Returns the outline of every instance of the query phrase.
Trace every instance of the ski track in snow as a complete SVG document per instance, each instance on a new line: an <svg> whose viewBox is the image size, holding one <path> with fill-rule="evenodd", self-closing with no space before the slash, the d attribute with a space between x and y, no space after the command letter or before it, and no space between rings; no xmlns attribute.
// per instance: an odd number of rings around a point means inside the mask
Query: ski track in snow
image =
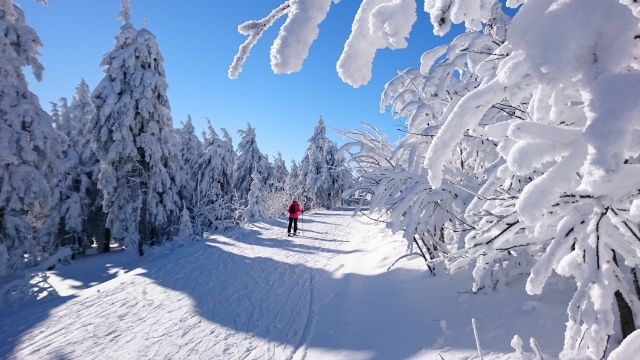
<svg viewBox="0 0 640 360"><path fill-rule="evenodd" d="M253 224L208 238L112 280L78 292L73 295L0 316L0 358L17 359L343 359L389 359L422 358L470 359L477 356L470 321L471 316L477 317L486 358L501 358L510 351L509 342L516 332L524 338L534 335L545 351L552 354L561 348L567 297L551 298L546 305L535 309L521 307L524 302L534 298L524 295L522 283L497 293L473 296L459 294L470 282L453 279L441 271L437 277L431 277L419 260L401 261L390 272L385 270L405 249L406 243L397 236L391 236L378 224L366 226L351 218L349 211L319 211L305 216L300 237L286 237L286 221L274 220ZM506 303L508 294L523 301ZM555 322L542 323L539 319L551 317ZM444 318L447 322L446 331L441 325ZM535 301L545 303L538 296Z"/></svg>

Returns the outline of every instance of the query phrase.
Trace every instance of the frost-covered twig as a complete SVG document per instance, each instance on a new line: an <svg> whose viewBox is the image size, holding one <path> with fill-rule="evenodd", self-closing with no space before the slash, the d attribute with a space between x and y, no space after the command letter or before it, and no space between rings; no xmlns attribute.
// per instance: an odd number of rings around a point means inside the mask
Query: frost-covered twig
<svg viewBox="0 0 640 360"><path fill-rule="evenodd" d="M229 69L228 74L229 78L236 79L242 70L242 66L248 56L251 49L257 42L260 38L265 30L269 28L276 20L288 12L290 8L290 1L286 1L275 9L266 17L260 20L254 21L249 21L242 24L238 27L238 32L244 35L249 35L249 37L239 48L238 52L233 61Z"/></svg>
<svg viewBox="0 0 640 360"><path fill-rule="evenodd" d="M403 255L396 259L387 269L387 271L390 271L393 266L401 260L412 256L421 256L421 254L415 252L411 252ZM424 257L424 253L422 253L422 257ZM426 261L426 258L425 259Z"/></svg>

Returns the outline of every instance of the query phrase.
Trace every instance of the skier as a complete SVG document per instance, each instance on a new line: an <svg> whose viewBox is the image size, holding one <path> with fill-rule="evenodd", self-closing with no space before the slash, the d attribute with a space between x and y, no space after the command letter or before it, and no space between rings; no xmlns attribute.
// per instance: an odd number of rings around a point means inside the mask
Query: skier
<svg viewBox="0 0 640 360"><path fill-rule="evenodd" d="M288 232L288 236L292 236L296 235L297 229L297 222L299 215L305 212L301 209L300 205L297 200L294 199L288 208L289 217ZM293 225L293 234L291 233L292 227L292 223Z"/></svg>

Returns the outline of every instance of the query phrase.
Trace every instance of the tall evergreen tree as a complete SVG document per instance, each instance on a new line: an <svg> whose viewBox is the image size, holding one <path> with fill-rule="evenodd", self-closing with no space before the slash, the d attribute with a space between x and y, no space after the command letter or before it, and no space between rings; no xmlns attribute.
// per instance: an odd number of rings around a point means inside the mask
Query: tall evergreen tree
<svg viewBox="0 0 640 360"><path fill-rule="evenodd" d="M277 152L277 158L276 156L272 165L270 173L271 173L270 179L271 185L280 189L280 190L284 190L285 185L289 175L289 172L284 161L280 152Z"/></svg>
<svg viewBox="0 0 640 360"><path fill-rule="evenodd" d="M55 245L50 237L35 236L40 229L41 222L52 208L52 188L61 175L59 158L65 138L53 129L51 116L41 108L37 96L30 92L22 70L22 66L31 66L35 78L40 81L42 77L43 67L38 60L38 49L42 44L35 31L26 24L23 11L10 0L0 1L0 85L0 185L0 253L4 258L8 253L9 260L3 263L4 269L0 269L0 274L17 270L26 265L36 264L25 264L23 255L27 254L35 262L40 253L52 251Z"/></svg>
<svg viewBox="0 0 640 360"><path fill-rule="evenodd" d="M208 120L208 132L203 134L204 140L204 153L197 161L195 167L195 177L196 191L191 208L193 208L197 231L213 231L225 228L232 221L229 205L231 201L232 189L233 150L227 131L222 129L225 140L221 140Z"/></svg>
<svg viewBox="0 0 640 360"><path fill-rule="evenodd" d="M221 132L223 136L220 145L220 158L221 168L219 181L222 191L227 198L231 198L234 192L233 184L234 182L234 167L237 156L233 144L233 140L228 132L225 128L220 128Z"/></svg>
<svg viewBox="0 0 640 360"><path fill-rule="evenodd" d="M323 117L319 117L317 125L312 136L308 141L309 144L301 161L300 165L299 174L300 178L299 182L301 199L305 208L318 208L322 207L328 209L337 204L341 201L342 192L347 188L348 183L342 184L349 179L344 172L344 159L337 156L337 146L330 140L326 137L326 127L322 118Z"/></svg>
<svg viewBox="0 0 640 360"><path fill-rule="evenodd" d="M91 142L92 134L90 133L91 129L89 126L91 119L95 111L94 106L91 101L91 92L89 86L82 78L80 84L75 88L76 93L73 97L70 105L68 109L68 122L75 134L70 145L74 147L79 156L81 165L86 173L92 172L97 175L99 168L99 163L96 157Z"/></svg>
<svg viewBox="0 0 640 360"><path fill-rule="evenodd" d="M290 172L287 178L286 185L286 190L290 197L294 199L299 199L302 193L300 175L299 167L295 160L291 160Z"/></svg>
<svg viewBox="0 0 640 360"><path fill-rule="evenodd" d="M330 141L329 140L325 149L323 158L326 165L323 170L322 177L322 182L325 190L325 194L322 199L324 203L322 206L326 208L330 208L337 205L341 205L344 203L342 195L349 188L352 183L352 177L346 166L346 160L343 155L339 154L337 146L334 142Z"/></svg>
<svg viewBox="0 0 640 360"><path fill-rule="evenodd" d="M234 175L235 189L241 199L246 199L251 187L252 175L255 169L261 175L260 180L264 180L263 176L266 172L265 163L265 157L260 151L257 144L255 129L247 122L247 130L238 130L238 133L241 137L240 143L238 144L236 161L234 165Z"/></svg>
<svg viewBox="0 0 640 360"><path fill-rule="evenodd" d="M176 130L176 136L178 144L182 167L182 171L184 175L184 183L182 187L180 197L188 204L192 203L195 190L197 173L196 168L197 163L203 154L203 145L199 138L195 135L195 129L193 126L191 117L189 114L186 121L182 122L182 128Z"/></svg>
<svg viewBox="0 0 640 360"><path fill-rule="evenodd" d="M131 12L128 1L123 0L119 16L124 22L115 38L115 47L104 56L101 64L105 69L106 74L91 96L96 109L92 122L97 157L101 164L98 182L104 193L103 208L108 214L107 225L114 237L123 239L127 247L138 249L139 254L143 255L143 244L153 242L172 223L176 222L179 215L180 200L178 192L182 181L178 165L179 157L172 141L172 123L166 91L168 87L163 66L163 59L153 34L146 29L136 30L131 23Z"/></svg>
<svg viewBox="0 0 640 360"><path fill-rule="evenodd" d="M66 97L59 98L60 104L52 103L52 117L55 128L67 137L68 141L64 149L61 161L62 167L61 179L54 188L54 195L57 205L48 222L51 226L59 226L55 232L60 245L77 247L73 250L85 252L86 245L82 238L84 213L82 206L82 172L80 168L79 160L75 145L78 129L74 127L70 120L69 109Z"/></svg>
<svg viewBox="0 0 640 360"><path fill-rule="evenodd" d="M90 100L90 91L85 81L81 80L80 84L76 88L76 94L68 107L66 98L60 98L60 104L53 104L52 115L56 129L64 134L68 139L68 144L64 151L62 163L64 171L61 180L57 185L55 195L60 199L56 214L59 218L58 234L59 244L67 246L74 246L75 250L84 253L94 239L98 242L100 252L105 250L104 235L105 216L100 203L101 199L101 192L97 189L96 176L99 169L99 164L89 140L87 128L94 110Z"/></svg>
<svg viewBox="0 0 640 360"><path fill-rule="evenodd" d="M252 173L252 181L250 190L248 194L248 205L244 212L245 218L248 221L259 221L268 218L266 199L266 191L261 174L257 170Z"/></svg>
<svg viewBox="0 0 640 360"><path fill-rule="evenodd" d="M106 252L110 251L109 242L106 226L107 215L103 210L102 204L103 198L102 191L98 188L97 179L100 168L100 164L91 142L92 136L91 120L95 110L91 100L91 91L85 80L81 79L74 96L69 107L69 122L75 130L74 138L70 138L70 144L78 155L79 175L84 220L83 227L84 236L89 243L96 241L98 252Z"/></svg>

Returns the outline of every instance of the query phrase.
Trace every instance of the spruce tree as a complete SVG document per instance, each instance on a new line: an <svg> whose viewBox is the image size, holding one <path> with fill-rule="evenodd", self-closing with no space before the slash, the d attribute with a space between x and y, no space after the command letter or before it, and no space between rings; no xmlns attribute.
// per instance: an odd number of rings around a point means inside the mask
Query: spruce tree
<svg viewBox="0 0 640 360"><path fill-rule="evenodd" d="M122 239L128 248L137 249L139 254L143 256L143 244L150 244L163 235L172 223L176 223L179 215L180 200L178 192L183 181L180 177L179 159L174 142L169 103L166 93L168 87L163 66L163 59L153 34L146 29L135 30L131 22L131 11L127 0L123 0L119 16L124 22L115 38L115 47L104 56L101 64L105 69L105 76L93 92L92 99L96 111L92 119L93 139L100 164L98 183L104 194L103 207L108 214L107 225L114 237Z"/></svg>
<svg viewBox="0 0 640 360"><path fill-rule="evenodd" d="M193 200L196 184L196 178L197 174L196 167L197 163L203 154L203 145L199 138L195 135L195 129L193 126L191 117L189 114L186 121L182 122L182 128L176 130L176 138L178 145L181 159L182 171L184 175L184 182L181 191L180 197L185 200L187 204L191 204Z"/></svg>
<svg viewBox="0 0 640 360"><path fill-rule="evenodd" d="M35 79L40 81L42 77L43 67L37 58L39 54L38 49L42 44L35 31L27 25L23 11L10 0L0 1L0 96L0 169L0 219L0 256L8 260L1 260L0 272L6 273L17 270L25 266L35 265L35 261L40 255L54 250L54 239L50 236L37 236L42 229L42 220L47 218L55 204L52 198L52 188L60 177L60 163L58 159L61 154L65 137L53 129L51 116L41 108L37 96L30 92L22 70L22 66L31 66ZM32 261L25 264L23 254L27 254Z"/></svg>
<svg viewBox="0 0 640 360"><path fill-rule="evenodd" d="M270 180L271 186L279 189L280 190L284 190L286 182L289 176L289 172L284 161L280 152L277 152L277 158L276 156L272 165L270 173L271 173Z"/></svg>
<svg viewBox="0 0 640 360"><path fill-rule="evenodd" d="M235 189L240 199L246 199L251 187L252 179L252 175L254 170L259 172L261 181L264 181L264 176L267 170L265 167L265 157L260 151L257 144L255 129L247 122L247 130L238 130L238 134L242 137L237 149L237 157L234 166L234 175Z"/></svg>
<svg viewBox="0 0 640 360"><path fill-rule="evenodd" d="M257 221L266 219L268 216L266 200L266 191L261 174L257 170L252 173L252 181L250 190L248 194L248 205L244 212L245 218L248 221Z"/></svg>
<svg viewBox="0 0 640 360"><path fill-rule="evenodd" d="M197 232L221 230L225 228L233 221L229 206L231 201L232 187L233 151L227 131L222 129L225 140L221 140L208 120L208 132L203 134L204 140L204 151L202 155L197 161L195 167L195 194L192 206L196 222L196 228Z"/></svg>
<svg viewBox="0 0 640 360"><path fill-rule="evenodd" d="M287 178L286 185L286 190L289 196L294 199L300 199L302 194L301 179L300 174L299 167L295 160L291 160L290 172Z"/></svg>
<svg viewBox="0 0 640 360"><path fill-rule="evenodd" d="M83 233L88 245L95 241L99 252L106 252L110 250L109 243L110 237L106 235L106 224L107 214L103 211L102 202L103 198L102 191L98 188L97 179L100 168L100 164L91 142L92 136L91 120L95 111L91 99L91 92L86 80L82 79L76 88L76 92L69 107L69 122L75 130L74 138L70 138L70 144L78 155L79 174L83 213Z"/></svg>
<svg viewBox="0 0 640 360"><path fill-rule="evenodd" d="M337 146L330 140L326 137L326 127L322 118L323 117L319 117L317 125L312 136L308 141L309 144L301 161L299 172L299 190L304 206L308 208L325 208L329 209L333 206L341 202L342 192L347 188L348 184L342 184L350 179L344 172L344 166L345 160L341 157L337 157Z"/></svg>

